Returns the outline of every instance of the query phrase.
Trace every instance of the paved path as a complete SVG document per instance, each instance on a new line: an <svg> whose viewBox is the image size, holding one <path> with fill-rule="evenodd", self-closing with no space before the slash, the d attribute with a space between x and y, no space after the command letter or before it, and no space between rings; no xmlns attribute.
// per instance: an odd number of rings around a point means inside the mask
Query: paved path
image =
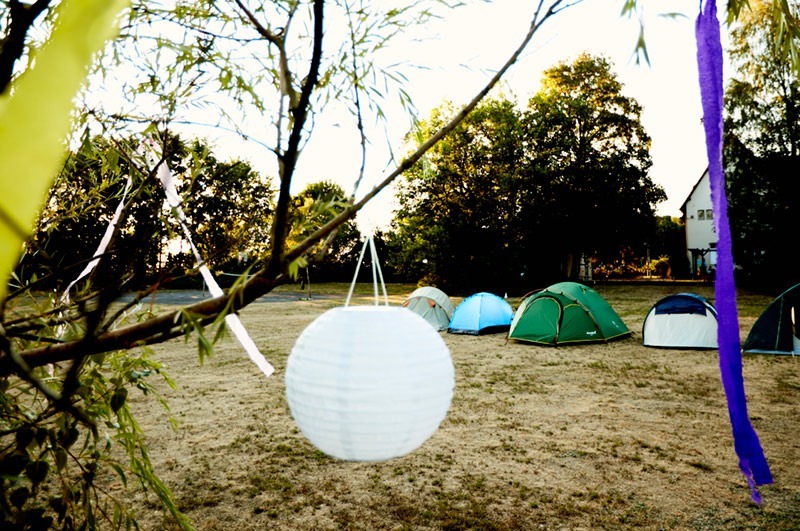
<svg viewBox="0 0 800 531"><path fill-rule="evenodd" d="M210 295L207 291L195 290L163 290L156 293L156 303L161 304L187 305L199 302L210 297ZM308 291L289 291L271 292L255 300L254 303L285 302L308 300ZM322 294L315 295L312 291L312 300L330 300L341 296ZM134 294L126 294L119 299L122 301L130 301L134 296ZM150 296L144 300L151 301Z"/></svg>

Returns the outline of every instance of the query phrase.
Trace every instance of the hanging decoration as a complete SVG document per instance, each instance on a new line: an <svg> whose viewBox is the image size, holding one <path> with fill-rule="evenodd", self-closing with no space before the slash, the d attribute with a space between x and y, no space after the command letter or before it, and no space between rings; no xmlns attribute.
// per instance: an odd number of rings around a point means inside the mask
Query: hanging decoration
<svg viewBox="0 0 800 531"><path fill-rule="evenodd" d="M132 177L128 175L122 197L116 208L113 216L109 223L99 244L91 260L89 261L81 272L66 288L59 299L62 304L68 304L70 300L70 290L82 279L91 273L99 263L107 248L115 231L118 222L125 204L128 193L132 185Z"/></svg>
<svg viewBox="0 0 800 531"><path fill-rule="evenodd" d="M181 206L181 199L179 195L170 169L164 159L157 167L157 176L164 190L168 203L175 213L195 258L200 273L212 297L219 297L225 294L206 265L192 239L185 215ZM274 373L274 368L261 353L236 314L227 314L225 318L225 322L229 329L245 350L253 363L268 377ZM154 152L154 144L150 141L147 145L149 148L148 153L152 156Z"/></svg>
<svg viewBox="0 0 800 531"><path fill-rule="evenodd" d="M449 350L441 337L422 317L403 307L389 305L373 242L371 236L364 245L345 306L329 310L313 321L299 336L288 358L285 378L287 400L293 417L304 436L321 451L335 458L354 461L381 461L405 455L422 445L438 428L449 410L454 388L454 370ZM375 305L348 306L367 246L371 249ZM383 288L385 304L379 306L378 277Z"/></svg>
<svg viewBox="0 0 800 531"><path fill-rule="evenodd" d="M718 236L715 287L715 303L719 317L718 336L720 373L727 400L734 441L735 450L739 458L739 466L750 487L753 501L760 504L761 498L756 486L772 483L772 476L757 435L749 420L742 371L742 362L730 233L722 158L723 124L723 102L722 49L715 0L707 0L696 21L697 57L702 107L708 159L715 230Z"/></svg>

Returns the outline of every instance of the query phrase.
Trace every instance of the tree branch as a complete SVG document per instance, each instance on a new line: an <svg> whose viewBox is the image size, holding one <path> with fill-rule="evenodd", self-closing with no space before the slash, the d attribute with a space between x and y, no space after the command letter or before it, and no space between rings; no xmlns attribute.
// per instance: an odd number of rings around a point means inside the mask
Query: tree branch
<svg viewBox="0 0 800 531"><path fill-rule="evenodd" d="M281 259L286 242L291 183L296 165L302 133L309 111L310 98L317 81L322 55L324 0L315 0L313 8L314 14L314 26L313 49L309 70L303 84L297 105L291 106L289 110L293 118L292 126L286 151L279 157L280 167L280 188L278 201L275 212L272 255L267 269L276 274L284 269L286 263Z"/></svg>
<svg viewBox="0 0 800 531"><path fill-rule="evenodd" d="M140 345L160 343L184 334L180 319L183 311L203 316L197 320L202 326L211 323L225 310L234 312L246 306L288 280L284 272L287 265L304 254L318 242L356 215L364 205L400 175L411 167L434 145L461 122L478 104L517 60L542 24L558 11L562 1L556 0L539 19L539 15L544 5L544 0L540 0L527 35L503 66L491 79L482 90L447 123L360 200L349 207L298 245L278 258L276 253L269 265L259 271L241 286L229 291L223 296L199 302L145 321L100 334L92 341L79 340L27 350L14 355L31 367L36 367L98 353L130 348ZM316 19L315 34L319 32L315 45L316 65L312 65L301 95L301 102L307 107L315 81L313 80L321 53L322 14L321 9L322 0L315 0L315 10L319 9ZM11 358L8 352L1 352L0 357L0 377L19 370L18 366ZM300 138L300 132L307 110L304 106L302 111L298 110L294 129L293 156L296 156ZM288 213L288 209L283 213L284 221ZM285 190L288 198L288 183Z"/></svg>
<svg viewBox="0 0 800 531"><path fill-rule="evenodd" d="M38 0L32 4L23 3L19 0L9 0L8 4L10 21L7 34L0 42L0 93L4 93L12 81L15 63L22 57L25 47L25 41L28 31L38 16L48 8L51 0Z"/></svg>
<svg viewBox="0 0 800 531"><path fill-rule="evenodd" d="M284 257L284 263L289 263L305 253L319 241L357 214L365 205L369 201L395 180L400 175L413 166L420 158L463 120L492 89L518 59L542 24L556 13L563 9L564 0L558 0L551 5L540 18L540 13L545 4L544 0L540 0L535 12L527 34L518 47L504 64L477 95L468 103L446 124L425 142L413 153L401 161L397 168L371 190L360 200L344 210L337 216L287 253ZM578 0L567 4L570 6L575 5L582 0Z"/></svg>
<svg viewBox="0 0 800 531"><path fill-rule="evenodd" d="M31 368L115 350L129 349L138 346L160 343L184 335L180 320L181 312L187 312L202 316L198 321L201 325L206 325L214 321L218 315L227 309L234 312L248 305L283 282L283 275L272 279L265 278L265 270L261 270L239 289L229 291L223 296L206 300L160 315L148 320L103 333L90 342L81 339L54 345L49 345L17 353L18 358L23 361ZM0 354L0 377L17 371L18 367L7 351Z"/></svg>

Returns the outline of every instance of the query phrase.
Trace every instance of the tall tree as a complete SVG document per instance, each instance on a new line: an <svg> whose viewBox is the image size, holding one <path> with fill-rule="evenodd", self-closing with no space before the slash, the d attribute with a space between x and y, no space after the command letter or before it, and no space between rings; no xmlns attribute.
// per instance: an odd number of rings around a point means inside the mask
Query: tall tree
<svg viewBox="0 0 800 531"><path fill-rule="evenodd" d="M736 135L743 144L757 156L774 155L793 157L800 156L800 78L796 69L791 61L787 61L775 44L778 40L778 33L783 30L778 15L780 11L775 3L762 0L753 0L731 31L729 53L733 67L733 75L726 90L725 101L727 131ZM791 0L786 2L796 17L800 15L800 4ZM800 44L800 37L795 36L793 40Z"/></svg>
<svg viewBox="0 0 800 531"><path fill-rule="evenodd" d="M18 270L18 278L24 283L36 275L38 289L54 288L60 292L72 281L93 255L118 205L122 201L126 180L130 177L133 185L119 231L103 258L105 274L115 279L113 284L120 290L130 291L145 288L155 281L162 282L183 276L194 267L194 258L189 250L175 257L172 248L187 249L188 243L176 219L165 206L164 193L156 177L138 174L124 157L125 145L136 144L129 138L120 145L98 136L84 139L77 150L69 155L57 180ZM215 269L241 261L240 252L256 258L268 248L272 193L269 183L242 161L222 162L209 153L207 146L196 140L187 146L178 136L169 139L170 151L169 163L178 188L185 198L183 204L194 241L207 264Z"/></svg>
<svg viewBox="0 0 800 531"><path fill-rule="evenodd" d="M201 254L210 267L224 269L237 263L250 262L265 255L270 246L271 218L274 208L273 201L274 191L271 180L258 174L248 163L240 160L225 162L218 160L204 143L194 140L186 148L185 172L178 176L183 182L182 191L188 223Z"/></svg>
<svg viewBox="0 0 800 531"><path fill-rule="evenodd" d="M800 184L796 170L800 162L800 70L784 57L780 48L775 45L781 32L787 31L782 25L779 8L773 3L758 0L751 3L732 30L729 51L735 72L726 89L725 124L727 135L724 150L727 177L726 188L728 196L734 259L740 268L739 279L753 288L781 291L800 280L794 269L785 265L785 242L793 240L797 214L800 209ZM786 4L797 15L799 3L791 1ZM800 36L789 33L796 45L800 44Z"/></svg>
<svg viewBox="0 0 800 531"><path fill-rule="evenodd" d="M613 259L633 245L643 256L645 243L655 235L654 206L665 197L662 189L649 180L649 139L639 120L640 105L621 94L621 87L604 59L582 55L574 63L558 65L545 73L542 90L530 99L527 110L521 113L510 100L486 101L432 151L428 158L408 173L406 185L401 189L396 238L404 242L402 254L397 257L409 273L430 273L433 281L454 283L457 288L481 286L501 291L518 290L577 275L581 253ZM429 123L435 127L444 109L434 112Z"/></svg>
<svg viewBox="0 0 800 531"><path fill-rule="evenodd" d="M649 152L650 140L640 121L641 107L636 101L622 93L622 87L606 59L583 54L571 63L563 63L545 71L541 90L529 101L525 120L527 149L526 162L530 175L545 175L549 185L539 192L538 200L530 203L524 216L536 219L548 218L551 224L544 236L552 253L561 253L566 275L574 274L580 254L587 253L607 260L616 258L622 249L630 247L641 253L643 244L655 231L654 205L666 198L663 189L652 181L648 174L651 164Z"/></svg>
<svg viewBox="0 0 800 531"><path fill-rule="evenodd" d="M52 188L47 202L39 218L34 236L27 243L27 249L18 268L18 278L23 284L38 276L37 289L55 289L60 293L77 276L94 254L118 204L122 201L127 178L133 174L121 151L126 149L98 136L90 137L87 130L78 148L69 154ZM124 219L119 222L120 230L103 260L103 273L121 280L112 284L122 289L132 289L137 284L142 285L155 274L162 238L166 232L166 217L162 212L163 196L155 180L142 180L137 177L132 184L129 202Z"/></svg>
<svg viewBox="0 0 800 531"><path fill-rule="evenodd" d="M308 185L294 197L291 210L289 240L290 244L295 242L299 243L339 214L348 206L348 198L341 186L329 181L320 181ZM361 236L354 220L350 220L339 228L329 243L321 242L314 250L314 254L322 253L323 257L314 258L315 268L314 274L316 281L340 281L351 275L357 263ZM301 273L307 280L309 274L307 270Z"/></svg>
<svg viewBox="0 0 800 531"><path fill-rule="evenodd" d="M395 219L396 238L403 244L392 246L403 253L392 257L393 264L410 274L427 275L427 282L440 285L450 290L481 289L496 291L509 289L508 273L513 267L512 252L515 227L516 190L522 147L518 113L511 101L493 98L482 103L453 131L437 145L423 161L408 171L398 193L400 208ZM438 128L452 110L452 105L446 104L433 112L429 120L420 124L422 135Z"/></svg>

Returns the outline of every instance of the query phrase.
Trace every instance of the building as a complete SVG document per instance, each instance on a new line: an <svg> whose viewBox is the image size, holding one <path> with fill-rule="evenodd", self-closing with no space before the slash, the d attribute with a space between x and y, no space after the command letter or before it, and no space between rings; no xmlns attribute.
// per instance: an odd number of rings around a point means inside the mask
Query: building
<svg viewBox="0 0 800 531"><path fill-rule="evenodd" d="M717 237L714 226L710 182L708 169L706 169L692 189L689 195L681 207L685 229L687 254L692 275L704 277L715 268L717 260L716 248L717 244Z"/></svg>

